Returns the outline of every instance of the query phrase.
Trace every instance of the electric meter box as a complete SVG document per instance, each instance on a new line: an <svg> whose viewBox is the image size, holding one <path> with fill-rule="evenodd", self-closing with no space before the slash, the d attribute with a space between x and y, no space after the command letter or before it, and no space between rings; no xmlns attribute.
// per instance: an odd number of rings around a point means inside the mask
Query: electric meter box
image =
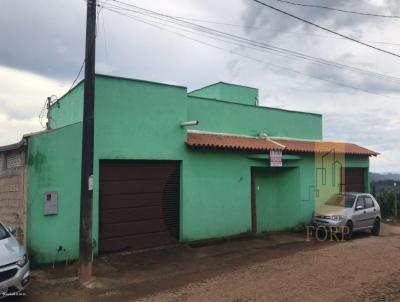
<svg viewBox="0 0 400 302"><path fill-rule="evenodd" d="M44 213L42 213L46 216L51 215L57 215L58 213L58 196L57 192L46 192L44 195Z"/></svg>

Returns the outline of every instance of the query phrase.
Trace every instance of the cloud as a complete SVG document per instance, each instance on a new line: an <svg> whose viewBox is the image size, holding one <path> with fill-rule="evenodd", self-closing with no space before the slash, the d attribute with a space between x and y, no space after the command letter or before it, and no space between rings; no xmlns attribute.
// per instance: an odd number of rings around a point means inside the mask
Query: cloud
<svg viewBox="0 0 400 302"><path fill-rule="evenodd" d="M400 171L400 143L396 136L399 132L400 98L400 85L373 77L324 66L306 61L236 46L185 33L191 37L217 45L228 51L222 51L104 10L98 25L96 71L121 76L184 85L191 89L198 88L217 81L230 82L260 88L261 105L321 113L324 117L324 137L328 139L340 139L354 142L378 150L383 154L370 162L374 171ZM40 126L36 119L46 97L52 94L61 95L66 92L77 73L84 57L85 11L85 1L38 0L34 1L5 1L0 12L0 39L7 42L0 44L0 144L11 143L19 140L23 132L39 130ZM229 26L211 23L200 23L206 26L310 55L358 67L392 75L398 74L398 59L317 30L300 22L249 1L210 0L158 1L134 0L135 5L177 16L235 24L240 26ZM294 7L273 1L267 2L317 23L367 41L400 43L397 32L397 23L390 20L352 15L317 9ZM362 1L337 0L332 6L369 12L400 14L400 2L396 0L382 1L378 0ZM306 74L376 93L368 94L309 77ZM398 52L398 46L375 43L374 45ZM266 63L261 63L230 53L232 49L245 56L250 56ZM317 0L307 0L307 3L322 4ZM388 99L374 94L388 94ZM240 24L258 28L241 28Z"/></svg>
<svg viewBox="0 0 400 302"><path fill-rule="evenodd" d="M78 71L84 52L85 1L38 0L33 2L19 1L2 1L2 6L0 12L0 39L5 42L0 44L0 65L22 70L29 71L49 77L65 80Z"/></svg>
<svg viewBox="0 0 400 302"><path fill-rule="evenodd" d="M267 1L268 4L312 22L337 30L347 30L351 27L352 34L358 36L360 32L360 27L365 24L373 22L370 18L366 18L362 16L345 14L336 12L329 10L306 7L301 7L273 1ZM292 29L301 28L307 31L313 31L315 28L288 16L252 1L246 1L247 5L247 9L242 13L243 23L253 26L273 27L279 29L279 31L263 33L263 37L274 38ZM376 4L371 1L358 1L338 0L331 6L350 10L356 7L358 11L384 12L385 8ZM319 0L306 1L307 4L318 5L322 5ZM393 8L398 7L398 4L392 2ZM380 27L382 23L378 23ZM249 30L248 33L252 34Z"/></svg>
<svg viewBox="0 0 400 302"><path fill-rule="evenodd" d="M37 117L47 97L54 93L60 96L67 90L67 86L61 84L61 83L30 72L27 72L0 66L0 98L0 145L15 143L16 141L20 140L23 134L42 129Z"/></svg>

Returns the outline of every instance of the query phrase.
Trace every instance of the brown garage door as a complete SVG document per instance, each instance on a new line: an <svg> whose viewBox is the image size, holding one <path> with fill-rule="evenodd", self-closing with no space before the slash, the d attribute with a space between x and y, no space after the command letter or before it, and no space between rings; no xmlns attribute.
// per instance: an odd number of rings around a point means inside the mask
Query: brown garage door
<svg viewBox="0 0 400 302"><path fill-rule="evenodd" d="M129 249L141 249L177 243L179 236L179 193L180 173L179 162L153 161L102 161L100 167L100 218L99 251L104 252L119 251Z"/></svg>
<svg viewBox="0 0 400 302"><path fill-rule="evenodd" d="M342 170L342 189L343 187L346 192L365 192L365 188L364 175L365 169L363 168L345 168L343 169ZM344 180L343 178L344 175Z"/></svg>

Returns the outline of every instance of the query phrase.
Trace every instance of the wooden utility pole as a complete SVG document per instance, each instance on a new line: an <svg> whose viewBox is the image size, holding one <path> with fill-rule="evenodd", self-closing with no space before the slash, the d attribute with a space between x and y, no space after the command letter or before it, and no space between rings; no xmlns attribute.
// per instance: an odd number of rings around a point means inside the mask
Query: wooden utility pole
<svg viewBox="0 0 400 302"><path fill-rule="evenodd" d="M82 283L91 279L92 273L92 223L93 201L93 160L94 138L94 114L95 92L95 46L96 24L96 0L87 0L86 42L85 61L84 98L83 113L82 146L81 195L80 218L80 246L79 255L80 265L79 278Z"/></svg>
<svg viewBox="0 0 400 302"><path fill-rule="evenodd" d="M394 187L394 213L395 219L397 222L398 217L398 213L397 200L397 184L395 181L393 185Z"/></svg>

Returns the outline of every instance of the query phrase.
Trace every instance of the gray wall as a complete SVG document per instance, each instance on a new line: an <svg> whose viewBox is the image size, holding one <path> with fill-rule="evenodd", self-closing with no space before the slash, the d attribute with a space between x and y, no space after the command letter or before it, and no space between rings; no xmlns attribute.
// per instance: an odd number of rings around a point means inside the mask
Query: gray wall
<svg viewBox="0 0 400 302"><path fill-rule="evenodd" d="M17 237L21 243L25 244L26 238L27 201L27 170L26 163L25 148L18 149L0 153L0 221L7 226L12 226L17 228Z"/></svg>

